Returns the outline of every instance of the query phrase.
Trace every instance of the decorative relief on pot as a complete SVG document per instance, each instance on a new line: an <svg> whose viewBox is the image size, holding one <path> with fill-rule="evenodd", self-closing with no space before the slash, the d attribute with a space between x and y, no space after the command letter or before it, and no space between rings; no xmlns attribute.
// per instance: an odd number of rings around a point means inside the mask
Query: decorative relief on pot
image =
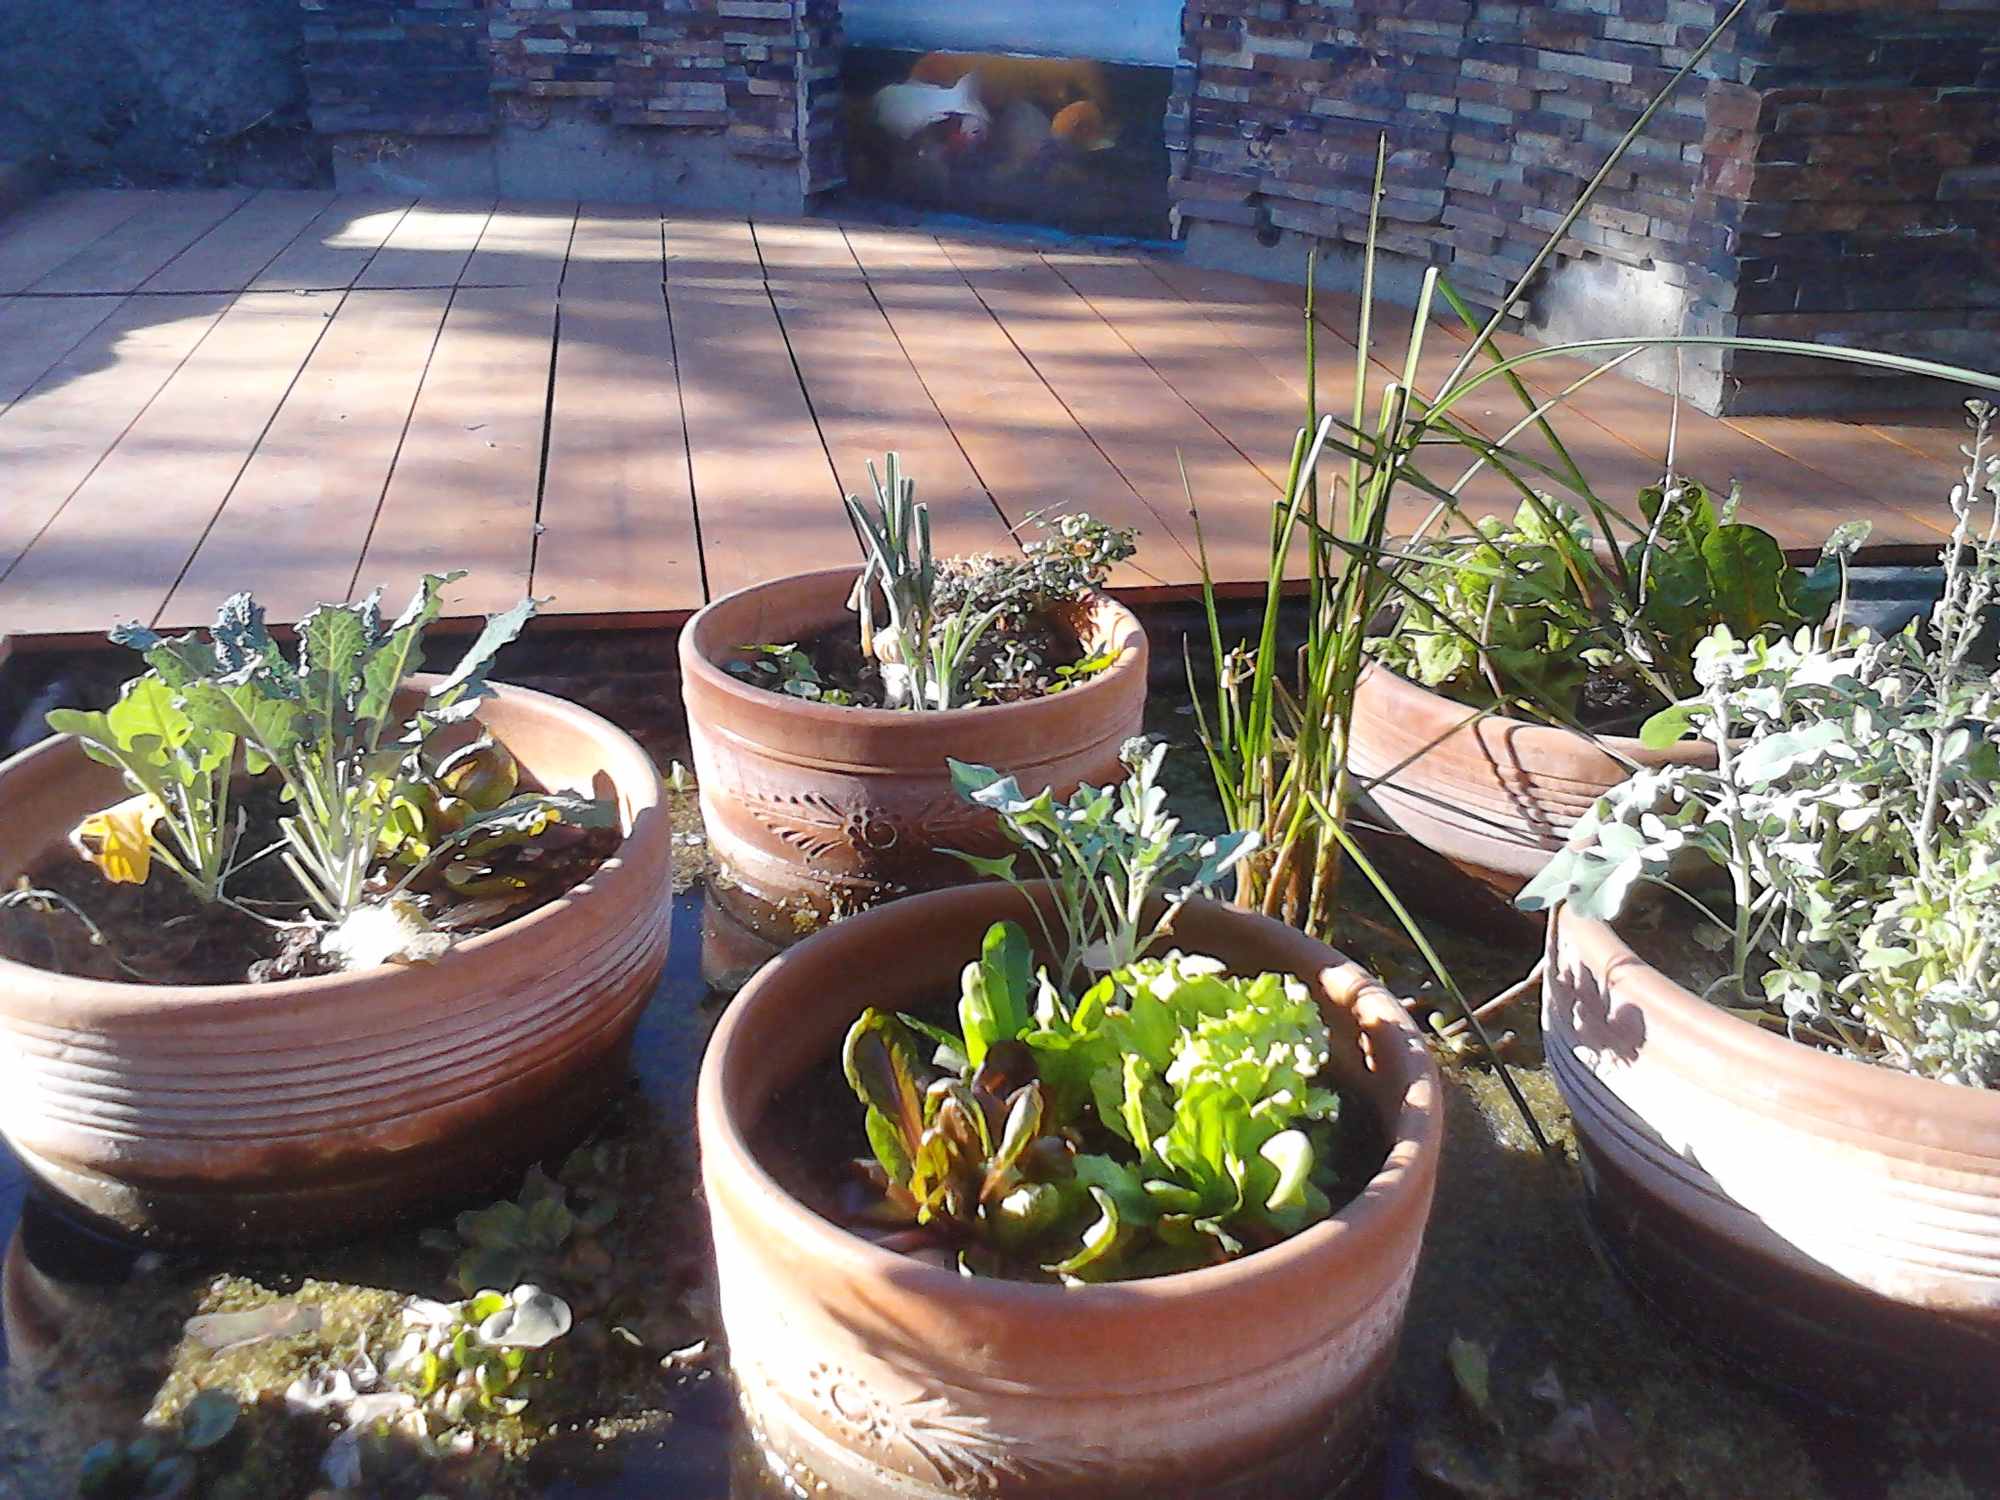
<svg viewBox="0 0 2000 1500"><path fill-rule="evenodd" d="M870 1454L887 1468L908 1457L929 1470L929 1481L958 1495L1035 1494L1052 1485L1075 1486L1099 1472L1087 1452L1036 1453L1028 1440L997 1430L989 1416L967 1412L943 1392L894 1397L881 1385L824 1360L805 1368L796 1382L774 1382L764 1373L765 1383L779 1393L794 1393L809 1421L850 1450Z"/></svg>
<svg viewBox="0 0 2000 1500"><path fill-rule="evenodd" d="M992 843L994 829L993 818L952 794L933 799L908 816L857 795L838 797L822 792L765 793L742 787L736 794L737 800L769 832L812 862L825 863L836 851L845 850L862 866L900 857L927 858L936 850Z"/></svg>

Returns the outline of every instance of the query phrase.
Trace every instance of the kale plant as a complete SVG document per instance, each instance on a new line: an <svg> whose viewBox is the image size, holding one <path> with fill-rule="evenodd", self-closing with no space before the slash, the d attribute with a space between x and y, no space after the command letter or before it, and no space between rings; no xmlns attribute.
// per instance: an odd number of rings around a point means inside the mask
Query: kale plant
<svg viewBox="0 0 2000 1500"><path fill-rule="evenodd" d="M1211 888L1258 845L1255 831L1237 831L1211 839L1186 831L1166 810L1167 793L1159 781L1167 746L1136 737L1120 748L1127 779L1111 787L1079 786L1067 802L1059 802L1048 788L1029 797L1014 779L985 766L949 761L959 795L998 814L1003 830L1054 890L1061 930L1046 929L1052 950L1061 955L1057 973L1065 979L1088 970L1103 971L1128 967L1171 927L1173 916L1189 898ZM1018 853L994 858L951 851L975 870L1019 885ZM1146 907L1155 895L1165 898L1164 910L1148 923Z"/></svg>
<svg viewBox="0 0 2000 1500"><path fill-rule="evenodd" d="M490 620L458 663L407 712L395 699L420 661L425 632L441 613L441 589L462 574L428 575L402 615L385 623L377 593L358 604L320 606L299 622L297 660L289 660L266 628L263 611L247 593L225 601L208 636L163 637L140 624L120 626L111 638L140 652L150 668L104 716L54 712L50 727L83 736L86 752L117 765L146 798L144 816L167 828L166 843L148 829L152 854L201 891L220 892L241 826L229 818L229 782L238 761L249 776L275 775L289 810L279 820L276 852L321 922L320 951L352 965L432 952L448 939L434 933L409 888L435 870L454 894L512 901L560 870L558 861L543 858L559 824L570 830L609 826L615 809L590 797L518 789L518 770L504 749L485 740L447 752L445 734L477 713L494 653L517 636L536 608L531 599ZM115 808L99 816L124 836ZM79 832L89 847L91 819Z"/></svg>
<svg viewBox="0 0 2000 1500"><path fill-rule="evenodd" d="M1708 994L1802 1040L1946 1081L2000 1088L2000 792L2000 676L1975 663L1974 648L2000 580L2000 457L1993 456L1993 408L1975 401L1965 480L1951 495L1955 529L1944 553L1944 594L1929 618L1884 641L1856 631L1817 641L1809 630L1776 642L1717 629L1694 653L1699 693L1654 716L1643 738L1664 745L1690 729L1716 747L1717 767L1676 766L1635 776L1596 805L1565 850L1522 892L1521 905L1535 910L1565 899L1586 915L1613 918L1639 883L1663 885L1699 913L1728 964ZM1703 869L1719 872L1719 890L1698 878Z"/></svg>

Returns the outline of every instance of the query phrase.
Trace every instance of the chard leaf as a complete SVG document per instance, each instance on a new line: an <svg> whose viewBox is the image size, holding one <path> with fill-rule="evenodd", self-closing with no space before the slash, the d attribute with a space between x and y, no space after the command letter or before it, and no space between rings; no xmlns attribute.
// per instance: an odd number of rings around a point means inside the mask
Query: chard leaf
<svg viewBox="0 0 2000 1500"><path fill-rule="evenodd" d="M1275 1224L1287 1233L1295 1232L1326 1216L1330 1209L1330 1203L1310 1179L1317 1160L1311 1141L1303 1130L1289 1128L1264 1143L1258 1154L1277 1170L1277 1180L1265 1198L1263 1206Z"/></svg>
<svg viewBox="0 0 2000 1500"><path fill-rule="evenodd" d="M895 1161L883 1155L873 1123L868 1131L881 1165L898 1181L912 1181L911 1168L924 1145L926 1124L923 1091L918 1082L913 1038L907 1027L893 1014L870 1008L852 1025L843 1047L843 1070L857 1097L882 1117L884 1127L895 1136L901 1148Z"/></svg>

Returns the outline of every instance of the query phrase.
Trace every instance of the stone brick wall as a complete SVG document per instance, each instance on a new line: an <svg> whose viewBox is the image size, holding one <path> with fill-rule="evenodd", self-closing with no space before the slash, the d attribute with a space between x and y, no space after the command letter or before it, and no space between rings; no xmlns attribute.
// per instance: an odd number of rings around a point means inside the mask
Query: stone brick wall
<svg viewBox="0 0 2000 1500"><path fill-rule="evenodd" d="M1609 331L1621 310L1648 331L1729 331L1888 345L1990 367L2000 295L1995 207L2000 175L2000 0L1761 0L1651 123L1562 245L1561 258L1535 298L1535 316L1559 333ZM1411 263L1439 264L1466 296L1495 306L1627 129L1728 8L1711 0L1553 0L1535 5L1476 0L1190 0L1169 128L1180 219L1281 240L1285 230L1357 246L1363 238L1377 139L1388 134L1382 245ZM1686 389L1703 404L1843 404L1857 389L1853 380L1800 379L1800 364L1740 356L1696 360ZM1784 369L1793 389L1744 387Z"/></svg>
<svg viewBox="0 0 2000 1500"><path fill-rule="evenodd" d="M323 132L422 136L491 134L513 124L537 128L555 116L614 127L640 127L709 137L741 162L798 165L800 197L837 185L843 175L832 92L839 51L839 0L672 0L668 3L595 3L591 0L300 0L308 13L306 37L316 123Z"/></svg>
<svg viewBox="0 0 2000 1500"><path fill-rule="evenodd" d="M1717 293L1743 334L1827 340L1921 355L1986 370L2000 369L2000 0L1909 0L1893 5L1853 0L1794 0L1761 16L1736 80L1712 90L1702 183L1726 232L1712 266L1727 289ZM1731 375L1748 389L1796 379L1797 363L1746 354L1732 361Z"/></svg>

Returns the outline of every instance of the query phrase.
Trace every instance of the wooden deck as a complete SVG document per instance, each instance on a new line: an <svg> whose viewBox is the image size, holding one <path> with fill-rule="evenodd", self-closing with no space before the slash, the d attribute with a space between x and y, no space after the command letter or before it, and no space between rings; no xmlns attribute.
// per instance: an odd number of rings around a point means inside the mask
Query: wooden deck
<svg viewBox="0 0 2000 1500"><path fill-rule="evenodd" d="M532 590L555 612L593 623L670 622L734 587L855 555L838 495L864 486L867 457L900 448L946 550L1008 547L1010 528L1042 506L1081 507L1142 530L1141 554L1114 582L1138 594L1181 590L1199 577L1179 465L1186 465L1218 576L1248 586L1263 578L1265 528L1304 401L1298 292L1153 256L1052 249L870 226L693 218L593 205L377 200L305 191L69 192L0 225L0 637L18 645L92 637L120 618L176 628L204 622L227 592L252 588L277 622L381 584L397 599L423 570L469 569L450 599L455 615L496 609ZM1680 416L1680 465L1719 487L1741 480L1747 512L1792 545L1813 546L1838 519L1871 517L1877 544L1936 545L1958 437L1949 403L1867 424ZM1602 493L1625 497L1658 475L1670 414L1666 397L1611 375L1578 395L1561 430ZM1321 401L1345 409L1352 386L1353 301L1323 299ZM1520 415L1497 384L1467 417L1495 436ZM1419 375L1435 382L1458 352L1449 336L1428 349ZM1575 377L1548 362L1529 377L1544 396ZM1474 488L1477 504L1512 509L1498 483Z"/></svg>

